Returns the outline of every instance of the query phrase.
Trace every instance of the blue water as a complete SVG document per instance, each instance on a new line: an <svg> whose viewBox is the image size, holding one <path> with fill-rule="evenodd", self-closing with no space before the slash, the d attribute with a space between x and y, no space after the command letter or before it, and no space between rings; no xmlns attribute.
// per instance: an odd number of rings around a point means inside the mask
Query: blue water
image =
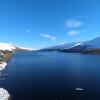
<svg viewBox="0 0 100 100"><path fill-rule="evenodd" d="M9 75L4 77L7 79L3 80L0 80L0 87L2 87L8 90L12 97L12 100L100 100L100 55L93 55L77 54L71 53L53 52L21 52L23 53L18 53L12 57L12 58L9 62L7 67L4 72L5 73ZM76 88L81 88L84 90L80 91L77 91Z"/></svg>

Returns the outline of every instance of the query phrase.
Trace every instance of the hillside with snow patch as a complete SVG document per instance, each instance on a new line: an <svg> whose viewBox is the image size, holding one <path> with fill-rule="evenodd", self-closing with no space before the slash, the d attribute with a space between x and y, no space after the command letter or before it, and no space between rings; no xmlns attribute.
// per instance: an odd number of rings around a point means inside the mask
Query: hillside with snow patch
<svg viewBox="0 0 100 100"><path fill-rule="evenodd" d="M15 47L13 44L1 43L0 44L0 50L5 50L12 51L16 49L16 45Z"/></svg>
<svg viewBox="0 0 100 100"><path fill-rule="evenodd" d="M78 49L78 51L81 50L85 49L83 50L94 49L100 49L100 37L98 37L96 38L88 41L80 42L76 42L68 43L64 44L51 47L47 48L40 49L43 50L47 50L51 51L56 50L73 50L73 52L75 48L76 52Z"/></svg>

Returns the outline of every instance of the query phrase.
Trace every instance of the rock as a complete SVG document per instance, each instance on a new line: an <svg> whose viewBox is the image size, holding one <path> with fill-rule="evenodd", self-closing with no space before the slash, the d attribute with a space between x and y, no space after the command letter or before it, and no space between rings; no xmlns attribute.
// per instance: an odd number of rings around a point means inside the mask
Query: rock
<svg viewBox="0 0 100 100"><path fill-rule="evenodd" d="M10 95L7 90L6 90L2 88L0 88L0 100L9 100L10 99Z"/></svg>
<svg viewBox="0 0 100 100"><path fill-rule="evenodd" d="M85 89L81 88L75 88L75 90L79 91L83 91Z"/></svg>

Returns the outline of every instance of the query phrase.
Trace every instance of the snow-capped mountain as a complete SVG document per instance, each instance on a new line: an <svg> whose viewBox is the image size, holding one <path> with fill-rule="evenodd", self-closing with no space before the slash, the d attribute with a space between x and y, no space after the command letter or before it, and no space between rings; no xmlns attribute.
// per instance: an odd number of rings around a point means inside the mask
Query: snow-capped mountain
<svg viewBox="0 0 100 100"><path fill-rule="evenodd" d="M51 50L49 51L58 50L68 50L69 51L70 50L75 51L73 50L78 51L83 50L96 49L100 49L100 37L98 37L96 38L88 41L80 42L76 42L68 43L64 44L51 47L42 49L40 50Z"/></svg>
<svg viewBox="0 0 100 100"><path fill-rule="evenodd" d="M24 51L22 50L26 51L30 51L34 50L30 48L26 48L15 46L14 44L4 43L0 43L0 50L4 50L13 51L17 51L15 50L20 51Z"/></svg>
<svg viewBox="0 0 100 100"><path fill-rule="evenodd" d="M46 48L40 49L43 50L61 50L71 48L75 46L77 46L83 43L79 42L73 42L71 43L67 43L55 46Z"/></svg>
<svg viewBox="0 0 100 100"><path fill-rule="evenodd" d="M16 45L15 47L13 44L1 43L0 44L0 50L5 50L12 51L16 49Z"/></svg>
<svg viewBox="0 0 100 100"><path fill-rule="evenodd" d="M89 41L84 42L82 45L87 45L88 47L88 48L92 49L96 49L100 48L100 37L98 37Z"/></svg>

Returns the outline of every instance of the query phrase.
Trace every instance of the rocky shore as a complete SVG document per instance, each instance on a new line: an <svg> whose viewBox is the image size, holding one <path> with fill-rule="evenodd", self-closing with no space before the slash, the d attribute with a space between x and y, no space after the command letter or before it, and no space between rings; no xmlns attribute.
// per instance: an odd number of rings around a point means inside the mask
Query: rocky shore
<svg viewBox="0 0 100 100"><path fill-rule="evenodd" d="M12 51L0 51L0 71L4 70L7 65L7 63L9 60L14 54L14 52Z"/></svg>
<svg viewBox="0 0 100 100"><path fill-rule="evenodd" d="M0 75L2 72L6 67L8 62L15 53L14 51L4 51L0 50ZM6 89L2 88L0 88L0 100L10 100L10 95ZM0 78L2 76L1 74Z"/></svg>

